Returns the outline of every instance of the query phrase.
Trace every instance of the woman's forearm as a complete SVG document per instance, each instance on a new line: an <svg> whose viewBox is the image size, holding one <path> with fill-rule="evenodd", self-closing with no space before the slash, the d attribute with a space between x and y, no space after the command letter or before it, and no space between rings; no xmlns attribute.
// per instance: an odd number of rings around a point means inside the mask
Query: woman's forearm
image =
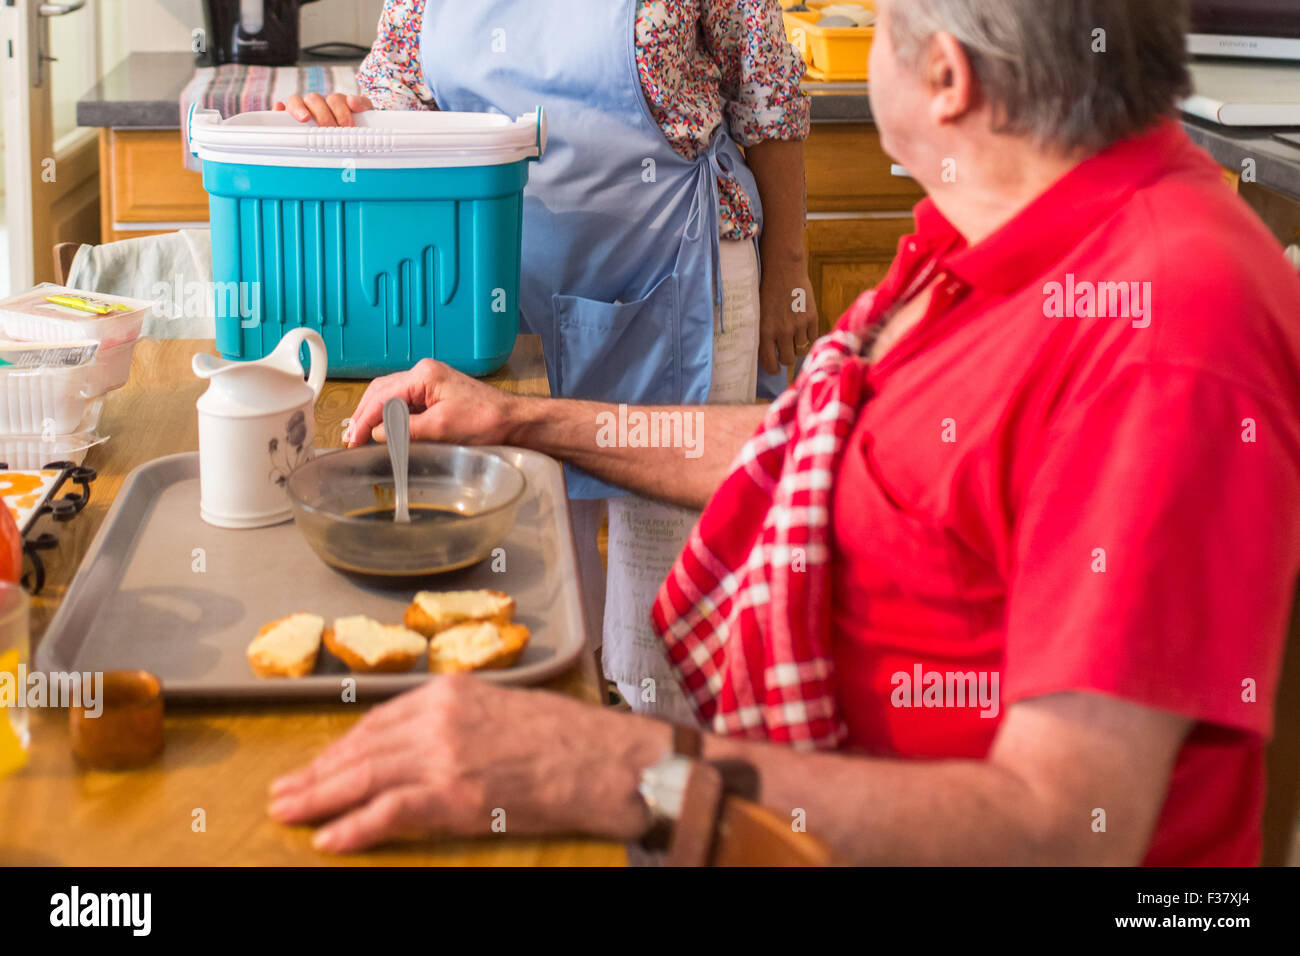
<svg viewBox="0 0 1300 956"><path fill-rule="evenodd" d="M418 51L425 4L407 0L386 0L377 28L377 37L368 56L364 60L356 74L360 94L368 98L376 110L436 110L432 92L425 79Z"/></svg>
<svg viewBox="0 0 1300 956"><path fill-rule="evenodd" d="M803 261L806 255L804 241L806 221L806 179L803 142L769 140L750 147L746 152L746 160L755 177L763 207L763 231L760 243L765 261Z"/></svg>
<svg viewBox="0 0 1300 956"><path fill-rule="evenodd" d="M656 408L549 399L519 399L509 413L509 443L533 449L571 463L599 479L641 495L685 507L701 510L726 476L741 447L760 425L766 409L759 406L696 406Z"/></svg>
<svg viewBox="0 0 1300 956"><path fill-rule="evenodd" d="M805 174L802 141L770 140L751 147L747 152L747 160L755 176L763 205L761 304L759 360L766 372L775 373L781 366L792 367L798 357L805 354L819 334L820 319L810 278L804 239L806 218L805 207Z"/></svg>

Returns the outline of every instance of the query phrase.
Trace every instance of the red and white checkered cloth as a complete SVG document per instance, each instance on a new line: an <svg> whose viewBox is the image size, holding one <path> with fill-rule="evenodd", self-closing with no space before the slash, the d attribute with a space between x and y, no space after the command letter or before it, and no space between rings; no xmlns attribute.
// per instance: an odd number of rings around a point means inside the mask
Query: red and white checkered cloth
<svg viewBox="0 0 1300 956"><path fill-rule="evenodd" d="M861 409L871 396L862 354L869 330L877 321L874 293L859 298L838 331L819 341L795 384L771 407L759 431L745 445L731 473L708 506L658 596L652 612L653 624L699 719L715 732L736 737L770 740L805 749L834 749L847 735L834 694L830 648L830 519L833 485L844 450Z"/></svg>

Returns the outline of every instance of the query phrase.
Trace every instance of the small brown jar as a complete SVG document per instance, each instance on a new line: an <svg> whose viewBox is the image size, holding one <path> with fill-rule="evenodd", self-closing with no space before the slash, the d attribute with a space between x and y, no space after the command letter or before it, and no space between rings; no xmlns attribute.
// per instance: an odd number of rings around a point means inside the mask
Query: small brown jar
<svg viewBox="0 0 1300 956"><path fill-rule="evenodd" d="M162 752L164 740L162 686L159 679L146 671L110 671L104 673L100 704L102 711L98 717L89 716L85 707L75 704L69 707L70 734L73 752L86 766L106 770L122 770L140 767L152 762Z"/></svg>

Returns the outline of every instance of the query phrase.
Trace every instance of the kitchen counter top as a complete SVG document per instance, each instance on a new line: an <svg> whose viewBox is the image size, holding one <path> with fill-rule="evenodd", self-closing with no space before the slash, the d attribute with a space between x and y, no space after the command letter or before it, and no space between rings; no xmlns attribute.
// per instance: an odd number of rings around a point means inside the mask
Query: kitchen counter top
<svg viewBox="0 0 1300 956"><path fill-rule="evenodd" d="M184 52L132 53L77 103L77 123L94 127L176 129L180 126L179 99L195 68L194 55ZM1246 159L1256 160L1256 181L1262 186L1300 201L1300 148L1275 139L1272 130L1233 130L1189 117L1184 123L1193 139L1224 166L1240 172ZM804 85L811 97L814 122L872 122L867 83L830 83L809 81Z"/></svg>
<svg viewBox="0 0 1300 956"><path fill-rule="evenodd" d="M173 129L180 126L180 96L195 71L195 56L184 52L132 53L79 100L77 106L77 121L80 126L93 127ZM810 82L804 86L813 97L814 120L845 120L870 123L871 116L866 83L832 83ZM304 59L304 62L341 64L336 60Z"/></svg>
<svg viewBox="0 0 1300 956"><path fill-rule="evenodd" d="M195 54L184 52L137 52L129 55L78 101L76 113L78 126L147 129L180 129L180 96L193 77L196 66ZM303 64L345 65L348 61L304 56Z"/></svg>
<svg viewBox="0 0 1300 956"><path fill-rule="evenodd" d="M1253 159L1256 165L1255 180L1259 185L1300 202L1300 146L1292 145L1275 137L1276 130L1264 129L1236 130L1187 116L1183 123L1194 142L1210 153L1219 164L1241 174L1246 160ZM1289 134L1299 132L1295 130L1281 130Z"/></svg>
<svg viewBox="0 0 1300 956"><path fill-rule="evenodd" d="M108 73L78 101L76 114L78 125L91 127L180 128L180 96L193 74L195 59L192 54L164 52L160 53L132 53Z"/></svg>
<svg viewBox="0 0 1300 956"><path fill-rule="evenodd" d="M867 83L806 81L803 88L810 96L812 103L813 122L843 121L864 123L873 121Z"/></svg>

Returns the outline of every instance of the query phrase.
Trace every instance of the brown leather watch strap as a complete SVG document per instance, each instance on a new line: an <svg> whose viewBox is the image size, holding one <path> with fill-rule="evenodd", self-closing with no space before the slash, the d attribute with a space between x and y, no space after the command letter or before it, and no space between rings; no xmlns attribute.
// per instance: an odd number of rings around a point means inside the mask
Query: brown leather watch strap
<svg viewBox="0 0 1300 956"><path fill-rule="evenodd" d="M678 724L672 724L671 755L698 763L702 755L703 747L703 736L697 727ZM650 829L641 840L642 848L653 851L666 851L673 840L675 825L673 821L662 818L658 818L653 821Z"/></svg>
<svg viewBox="0 0 1300 956"><path fill-rule="evenodd" d="M713 856L717 837L717 828L727 796L739 796L753 801L758 798L759 780L755 767L736 760L710 762L703 759L704 735L696 726L672 725L672 756L690 761L690 773L683 793L681 814L678 820L657 819L641 845L650 850L669 850L669 865L688 866L708 865Z"/></svg>
<svg viewBox="0 0 1300 956"><path fill-rule="evenodd" d="M700 730L693 726L674 724L673 729L672 749L674 754L693 760L698 760L702 758L703 750L703 736Z"/></svg>
<svg viewBox="0 0 1300 956"><path fill-rule="evenodd" d="M713 862L719 841L719 827L728 797L739 797L752 801L757 800L759 792L759 776L754 766L740 761L695 761L688 781L681 816L672 830L666 863L670 866L709 866Z"/></svg>
<svg viewBox="0 0 1300 956"><path fill-rule="evenodd" d="M722 774L717 768L705 762L696 762L692 768L683 802L682 814L667 836L667 852L666 865L678 867L707 867L712 860L716 839L717 822L721 814L726 795Z"/></svg>

